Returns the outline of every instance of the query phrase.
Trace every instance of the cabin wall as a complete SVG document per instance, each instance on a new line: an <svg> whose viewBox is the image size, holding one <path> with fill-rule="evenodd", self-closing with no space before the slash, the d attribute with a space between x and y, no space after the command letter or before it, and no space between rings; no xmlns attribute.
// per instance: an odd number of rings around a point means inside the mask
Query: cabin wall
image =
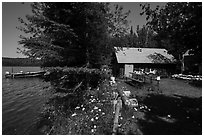
<svg viewBox="0 0 204 137"><path fill-rule="evenodd" d="M125 64L124 76L127 77L131 77L130 71L131 72L133 72L134 68L134 65L132 64Z"/></svg>
<svg viewBox="0 0 204 137"><path fill-rule="evenodd" d="M176 65L174 64L154 64L146 63L148 64L143 63L139 64L132 64L128 63L126 64L115 63L115 65L113 67L113 75L116 77L123 77L128 74L127 73L128 70L125 70L130 68L124 66L126 66L131 65L129 66L133 65L133 71L141 69L143 69L147 72L150 70L148 69L153 69L157 70L158 75L166 76L174 74L176 67Z"/></svg>

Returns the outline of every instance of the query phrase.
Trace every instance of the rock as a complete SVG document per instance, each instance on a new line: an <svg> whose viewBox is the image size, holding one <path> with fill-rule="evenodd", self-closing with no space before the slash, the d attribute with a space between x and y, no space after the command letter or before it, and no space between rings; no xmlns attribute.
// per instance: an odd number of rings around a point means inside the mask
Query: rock
<svg viewBox="0 0 204 137"><path fill-rule="evenodd" d="M131 93L130 91L123 91L126 96L129 97L130 97Z"/></svg>
<svg viewBox="0 0 204 137"><path fill-rule="evenodd" d="M135 118L133 114L132 118Z"/></svg>
<svg viewBox="0 0 204 137"><path fill-rule="evenodd" d="M132 107L137 107L138 106L138 102L137 99L133 98L131 99L129 99L131 106Z"/></svg>
<svg viewBox="0 0 204 137"><path fill-rule="evenodd" d="M78 114L74 113L71 115L73 117L77 115Z"/></svg>
<svg viewBox="0 0 204 137"><path fill-rule="evenodd" d="M95 106L94 109L98 109L99 108Z"/></svg>

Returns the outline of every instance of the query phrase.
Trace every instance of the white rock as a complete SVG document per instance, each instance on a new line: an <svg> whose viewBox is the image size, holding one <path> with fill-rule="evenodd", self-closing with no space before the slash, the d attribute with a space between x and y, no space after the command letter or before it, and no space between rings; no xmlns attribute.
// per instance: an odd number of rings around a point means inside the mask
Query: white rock
<svg viewBox="0 0 204 137"><path fill-rule="evenodd" d="M74 113L70 116L76 116L78 114Z"/></svg>
<svg viewBox="0 0 204 137"><path fill-rule="evenodd" d="M135 118L133 114L132 118Z"/></svg>
<svg viewBox="0 0 204 137"><path fill-rule="evenodd" d="M132 94L131 93L130 91L123 91L126 96L128 97Z"/></svg>
<svg viewBox="0 0 204 137"><path fill-rule="evenodd" d="M99 108L95 106L94 109L98 109Z"/></svg>
<svg viewBox="0 0 204 137"><path fill-rule="evenodd" d="M140 109L143 109L144 107L145 106L141 106Z"/></svg>

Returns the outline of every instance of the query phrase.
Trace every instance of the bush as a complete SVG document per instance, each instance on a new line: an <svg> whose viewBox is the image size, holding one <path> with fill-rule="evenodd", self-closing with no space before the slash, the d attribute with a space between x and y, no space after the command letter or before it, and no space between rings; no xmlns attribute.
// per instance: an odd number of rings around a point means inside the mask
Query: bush
<svg viewBox="0 0 204 137"><path fill-rule="evenodd" d="M86 97L89 93L90 89L96 89L100 82L102 82L107 76L107 74L105 72L98 69L80 68L70 68L66 67L64 68L58 67L54 67L56 68L50 68L48 71L48 73L46 73L45 78L46 81L50 81L55 90L55 95L62 100L67 100L65 101L66 103L69 101L68 105L70 106L74 105L73 107L75 107L74 103L75 104L82 103L84 100L85 102Z"/></svg>

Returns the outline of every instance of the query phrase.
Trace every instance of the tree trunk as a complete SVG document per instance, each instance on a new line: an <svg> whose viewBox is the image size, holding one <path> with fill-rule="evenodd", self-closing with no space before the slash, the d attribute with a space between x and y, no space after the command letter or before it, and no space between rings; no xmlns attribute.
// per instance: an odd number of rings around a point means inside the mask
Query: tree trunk
<svg viewBox="0 0 204 137"><path fill-rule="evenodd" d="M181 58L179 59L181 64L181 73L182 75L185 70L184 57L184 55L180 55L179 57Z"/></svg>

